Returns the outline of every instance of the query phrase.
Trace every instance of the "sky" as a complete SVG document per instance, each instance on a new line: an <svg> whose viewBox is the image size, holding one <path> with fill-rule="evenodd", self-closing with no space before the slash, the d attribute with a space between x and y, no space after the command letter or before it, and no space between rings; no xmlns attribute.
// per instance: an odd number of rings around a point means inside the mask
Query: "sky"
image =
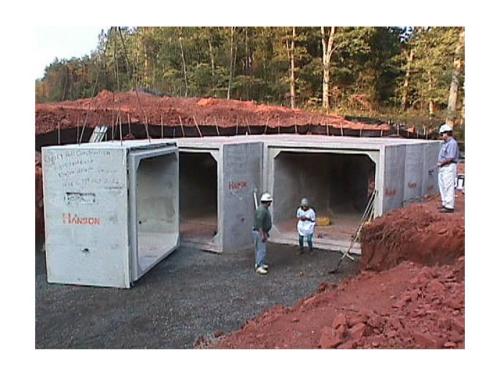
<svg viewBox="0 0 500 375"><path fill-rule="evenodd" d="M56 56L59 60L63 58L81 57L88 54L97 47L99 33L102 29L106 30L107 26L103 27L95 26L42 26L34 28L35 36L35 46L36 56L34 70L35 79L42 78L44 74L45 67L55 60Z"/></svg>

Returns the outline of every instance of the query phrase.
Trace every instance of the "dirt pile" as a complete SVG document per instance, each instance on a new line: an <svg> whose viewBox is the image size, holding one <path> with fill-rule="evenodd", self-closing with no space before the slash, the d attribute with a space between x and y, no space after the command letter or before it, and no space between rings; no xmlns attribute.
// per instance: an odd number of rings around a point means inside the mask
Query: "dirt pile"
<svg viewBox="0 0 500 375"><path fill-rule="evenodd" d="M356 277L337 286L333 284L323 284L317 294L303 300L291 309L280 306L273 308L255 319L247 322L239 331L221 337L207 347L216 348L464 348L464 259L462 256L454 265L428 267L409 262L404 262L393 268L382 272L365 271Z"/></svg>
<svg viewBox="0 0 500 375"><path fill-rule="evenodd" d="M209 98L193 98L161 97L142 92L136 93L132 91L115 93L108 91L102 91L96 97L56 103L36 104L36 134L41 134L60 129L73 128L85 126L91 128L97 125L122 123L141 124L170 127L181 125L190 128L218 127L223 129L238 127L244 129L259 127L272 129L277 128L290 128L312 125L324 127L328 125L330 129L358 131L363 130L376 131L383 134L392 128L387 124L374 125L350 121L341 116L323 114L284 107L259 104L252 101L244 101Z"/></svg>
<svg viewBox="0 0 500 375"><path fill-rule="evenodd" d="M301 301L292 308L278 306L247 322L240 330L221 337L211 342L201 340L198 347L225 348L463 348L465 344L464 299L464 194L457 193L456 212L452 214L438 213L439 201L436 197L420 204L414 204L380 217L364 229L362 248L362 266L364 270L357 276L338 285L326 283L322 284L317 293Z"/></svg>
<svg viewBox="0 0 500 375"><path fill-rule="evenodd" d="M457 257L464 254L465 244L464 199L464 194L457 192L456 197L456 207L454 213L440 213L438 209L440 202L439 198L435 197L421 204L413 204L405 208L394 210L365 226L361 232L362 254L361 264L364 269L377 270L389 269L404 260L408 260L428 265L452 263Z"/></svg>

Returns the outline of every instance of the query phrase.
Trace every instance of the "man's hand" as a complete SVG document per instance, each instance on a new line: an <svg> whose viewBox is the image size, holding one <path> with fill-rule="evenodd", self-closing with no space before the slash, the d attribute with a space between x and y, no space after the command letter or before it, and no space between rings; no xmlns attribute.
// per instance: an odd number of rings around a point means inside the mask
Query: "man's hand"
<svg viewBox="0 0 500 375"><path fill-rule="evenodd" d="M266 242L268 237L269 237L269 235L263 231L261 231L261 238L262 242Z"/></svg>

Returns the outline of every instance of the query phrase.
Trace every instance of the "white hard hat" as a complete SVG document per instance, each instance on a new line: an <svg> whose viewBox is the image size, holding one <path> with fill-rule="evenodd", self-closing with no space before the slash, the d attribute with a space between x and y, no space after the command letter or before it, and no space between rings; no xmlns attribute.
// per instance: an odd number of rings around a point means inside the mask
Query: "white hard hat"
<svg viewBox="0 0 500 375"><path fill-rule="evenodd" d="M443 124L443 126L442 124L439 130L440 135L441 134L445 132L451 131L453 130L452 127L447 124Z"/></svg>
<svg viewBox="0 0 500 375"><path fill-rule="evenodd" d="M263 193L261 197L261 202L272 202L272 196L268 193Z"/></svg>
<svg viewBox="0 0 500 375"><path fill-rule="evenodd" d="M308 206L309 204L308 199L306 198L302 198L301 202L301 206Z"/></svg>

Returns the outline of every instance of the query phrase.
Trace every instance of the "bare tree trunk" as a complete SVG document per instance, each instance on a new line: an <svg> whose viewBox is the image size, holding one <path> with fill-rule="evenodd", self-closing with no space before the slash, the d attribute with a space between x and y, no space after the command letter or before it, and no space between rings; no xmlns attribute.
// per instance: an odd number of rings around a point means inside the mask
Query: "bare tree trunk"
<svg viewBox="0 0 500 375"><path fill-rule="evenodd" d="M403 88L403 93L402 97L401 108L404 110L406 110L408 106L408 91L410 76L411 68L411 64L413 60L414 56L414 50L410 48L410 52L407 61L406 71L404 83Z"/></svg>
<svg viewBox="0 0 500 375"><path fill-rule="evenodd" d="M290 45L289 53L290 65L290 100L291 108L295 108L296 91L295 90L295 60L294 56L295 50L295 46L296 28L292 26L292 37Z"/></svg>
<svg viewBox="0 0 500 375"><path fill-rule="evenodd" d="M65 67L65 78L63 90L62 101L66 100L67 92L67 88L69 79L69 75L68 73L69 69L67 65Z"/></svg>
<svg viewBox="0 0 500 375"><path fill-rule="evenodd" d="M117 91L120 91L120 87L119 74L117 57L116 50L117 52L116 44L116 40L117 36L116 35L116 30L115 33L113 40L114 47L113 52L113 56L115 67L116 85L117 85L116 88Z"/></svg>
<svg viewBox="0 0 500 375"><path fill-rule="evenodd" d="M447 110L446 124L453 126L455 121L457 117L456 108L457 110L457 100L459 85L459 77L461 66L461 52L464 47L465 30L461 30L459 37L459 41L455 50L454 64L454 68L451 81L449 94Z"/></svg>
<svg viewBox="0 0 500 375"><path fill-rule="evenodd" d="M209 46L209 50L211 62L211 68L212 78L212 82L214 82L215 78L215 58L212 43L210 39L208 41Z"/></svg>
<svg viewBox="0 0 500 375"><path fill-rule="evenodd" d="M429 99L428 106L429 113L429 117L432 117L434 114L434 101L431 99ZM432 87L433 89L432 81L432 77L430 72L428 72L429 76L428 86L429 92L430 93L432 93Z"/></svg>
<svg viewBox="0 0 500 375"><path fill-rule="evenodd" d="M232 81L233 69L233 55L234 31L234 27L231 27L231 31L230 48L230 67L229 78L227 94L227 99L230 99L230 94Z"/></svg>
<svg viewBox="0 0 500 375"><path fill-rule="evenodd" d="M178 39L180 46L182 62L184 76L185 88L185 92L184 96L187 97L188 95L188 87L187 72L185 58L183 50L182 37L180 34Z"/></svg>
<svg viewBox="0 0 500 375"><path fill-rule="evenodd" d="M244 67L245 75L248 75L249 71L249 67L248 48L248 27L245 27L245 58Z"/></svg>
<svg viewBox="0 0 500 375"><path fill-rule="evenodd" d="M327 42L325 32L325 28L321 26L322 42L322 46L323 56L322 60L323 64L323 80L322 91L323 89L322 105L324 109L329 109L329 90L330 70L330 66L331 58L333 51L333 38L335 31L335 27L331 27L329 36Z"/></svg>
<svg viewBox="0 0 500 375"><path fill-rule="evenodd" d="M144 38L146 33L146 28L143 29L142 38L142 50L144 58L144 63L143 82L143 86L148 86L149 77L148 74L148 57L145 44L144 42Z"/></svg>

